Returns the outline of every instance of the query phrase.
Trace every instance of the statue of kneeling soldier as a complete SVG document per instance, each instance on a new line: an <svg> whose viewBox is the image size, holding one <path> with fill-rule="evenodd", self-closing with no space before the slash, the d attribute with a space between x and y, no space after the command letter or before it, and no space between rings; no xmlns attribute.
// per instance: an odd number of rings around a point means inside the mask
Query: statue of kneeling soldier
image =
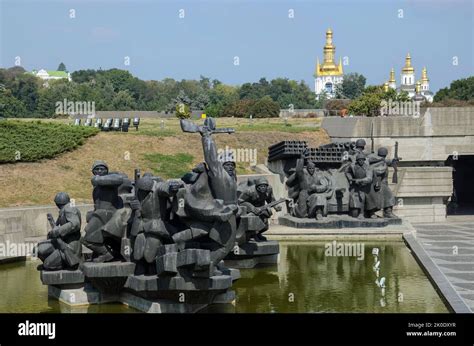
<svg viewBox="0 0 474 346"><path fill-rule="evenodd" d="M81 233L81 215L79 209L71 205L69 195L64 192L59 192L55 197L54 201L59 209L59 216L55 222L50 214L47 215L52 228L48 233L47 240L39 243L36 248L37 256L43 261L42 270L52 271L65 269L76 270L81 260L82 250L80 241Z"/></svg>
<svg viewBox="0 0 474 346"><path fill-rule="evenodd" d="M266 178L262 177L255 180L255 184L251 186L244 186L248 184L241 184L239 187L239 195L238 202L240 207L246 207L246 215L252 214L258 217L261 221L261 228L252 232L245 232L248 233L252 233L246 235L246 241L252 238L258 241L263 241L268 240L262 234L269 229L268 219L272 216L272 206L277 211L281 211L281 206L277 204L283 203L286 199L276 200L273 194L273 191Z"/></svg>

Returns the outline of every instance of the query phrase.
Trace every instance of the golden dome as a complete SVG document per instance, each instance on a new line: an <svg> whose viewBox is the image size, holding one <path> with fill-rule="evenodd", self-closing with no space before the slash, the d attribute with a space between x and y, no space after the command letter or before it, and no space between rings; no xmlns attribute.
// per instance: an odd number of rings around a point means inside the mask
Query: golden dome
<svg viewBox="0 0 474 346"><path fill-rule="evenodd" d="M411 58L409 53L408 53L405 59L405 65L402 70L402 73L406 74L410 74L414 73L414 69L411 64Z"/></svg>
<svg viewBox="0 0 474 346"><path fill-rule="evenodd" d="M416 82L415 90L418 95L421 91L421 82L419 81Z"/></svg>
<svg viewBox="0 0 474 346"><path fill-rule="evenodd" d="M393 66L390 72L390 77L388 82L391 83L396 83L395 78L395 72Z"/></svg>
<svg viewBox="0 0 474 346"><path fill-rule="evenodd" d="M323 49L324 55L324 60L322 64L320 64L318 59L316 67L315 76L325 76L329 75L334 76L338 76L343 75L342 61L341 58L338 65L335 64L335 51L336 47L333 44L332 39L333 33L330 27L326 32L326 44Z"/></svg>
<svg viewBox="0 0 474 346"><path fill-rule="evenodd" d="M427 76L427 70L425 66L422 70L422 77L421 81L424 82L429 82L429 80Z"/></svg>

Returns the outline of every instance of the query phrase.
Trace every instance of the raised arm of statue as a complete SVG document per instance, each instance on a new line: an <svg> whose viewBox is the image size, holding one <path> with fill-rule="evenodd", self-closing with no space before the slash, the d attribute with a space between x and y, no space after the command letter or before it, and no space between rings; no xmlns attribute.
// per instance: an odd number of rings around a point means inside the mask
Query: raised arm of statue
<svg viewBox="0 0 474 346"><path fill-rule="evenodd" d="M91 180L93 186L120 186L123 182L124 179L122 175L116 174L107 174L109 175L101 176L93 176Z"/></svg>
<svg viewBox="0 0 474 346"><path fill-rule="evenodd" d="M225 172L221 162L219 162L217 148L215 142L210 133L202 133L202 142L204 157L206 163L209 169L209 175L216 177L222 176Z"/></svg>

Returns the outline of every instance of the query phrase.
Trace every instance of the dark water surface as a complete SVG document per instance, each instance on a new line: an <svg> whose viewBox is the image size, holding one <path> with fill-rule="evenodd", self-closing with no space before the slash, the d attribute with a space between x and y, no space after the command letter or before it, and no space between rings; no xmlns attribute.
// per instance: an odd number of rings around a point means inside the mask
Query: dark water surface
<svg viewBox="0 0 474 346"><path fill-rule="evenodd" d="M350 254L346 253L341 256L329 256L325 253L327 242L308 241L304 242L280 242L280 264L241 271L242 278L233 285L238 299L235 305L214 305L204 312L237 312L241 313L290 312L404 312L424 313L448 311L441 299L403 242L389 241L341 240L339 244L363 244L363 253ZM52 299L48 299L46 286L42 285L36 267L40 261L28 261L21 263L0 265L0 312L135 312L137 311L122 304L104 304L72 309ZM374 264L373 248L379 248L379 279L385 277L385 290L376 285L377 276L373 268Z"/></svg>

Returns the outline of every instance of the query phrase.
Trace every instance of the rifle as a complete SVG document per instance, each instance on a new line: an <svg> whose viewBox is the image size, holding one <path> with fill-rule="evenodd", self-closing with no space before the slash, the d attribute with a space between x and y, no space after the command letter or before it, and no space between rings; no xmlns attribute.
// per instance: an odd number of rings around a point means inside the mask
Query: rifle
<svg viewBox="0 0 474 346"><path fill-rule="evenodd" d="M56 224L53 217L51 213L47 213L47 218L51 228L57 227L56 226Z"/></svg>
<svg viewBox="0 0 474 346"><path fill-rule="evenodd" d="M259 214L264 211L267 210L269 210L277 205L282 203L286 201L286 199L285 198L281 198L278 200L276 200L267 204L262 207L257 208L259 211L258 215Z"/></svg>
<svg viewBox="0 0 474 346"><path fill-rule="evenodd" d="M397 184L398 182L398 162L399 162L401 158L398 157L398 141L395 142L394 158L393 158L391 166L393 167L394 171L392 178L392 183Z"/></svg>
<svg viewBox="0 0 474 346"><path fill-rule="evenodd" d="M371 131L370 135L371 141L371 153L374 153L374 124L372 119L371 126Z"/></svg>
<svg viewBox="0 0 474 346"><path fill-rule="evenodd" d="M52 230L53 229L56 227L56 222L55 224L54 218L51 213L47 213L47 219ZM48 237L46 238L50 239L49 235L49 231L48 233Z"/></svg>
<svg viewBox="0 0 474 346"><path fill-rule="evenodd" d="M63 252L69 265L73 266L79 263L79 260L77 256L68 245L68 244L63 241L60 237L56 237L58 238L55 238L55 244L57 244L58 248ZM47 213L47 218L51 228L53 229L57 226L51 213ZM49 237L48 235L48 239L50 239Z"/></svg>
<svg viewBox="0 0 474 346"><path fill-rule="evenodd" d="M218 133L226 133L230 134L235 132L235 129L231 128L216 128L215 120L212 118L207 118L202 126L196 124L188 120L184 119L180 119L180 125L183 132L193 133L197 133L197 132L201 133L210 132L211 134Z"/></svg>

